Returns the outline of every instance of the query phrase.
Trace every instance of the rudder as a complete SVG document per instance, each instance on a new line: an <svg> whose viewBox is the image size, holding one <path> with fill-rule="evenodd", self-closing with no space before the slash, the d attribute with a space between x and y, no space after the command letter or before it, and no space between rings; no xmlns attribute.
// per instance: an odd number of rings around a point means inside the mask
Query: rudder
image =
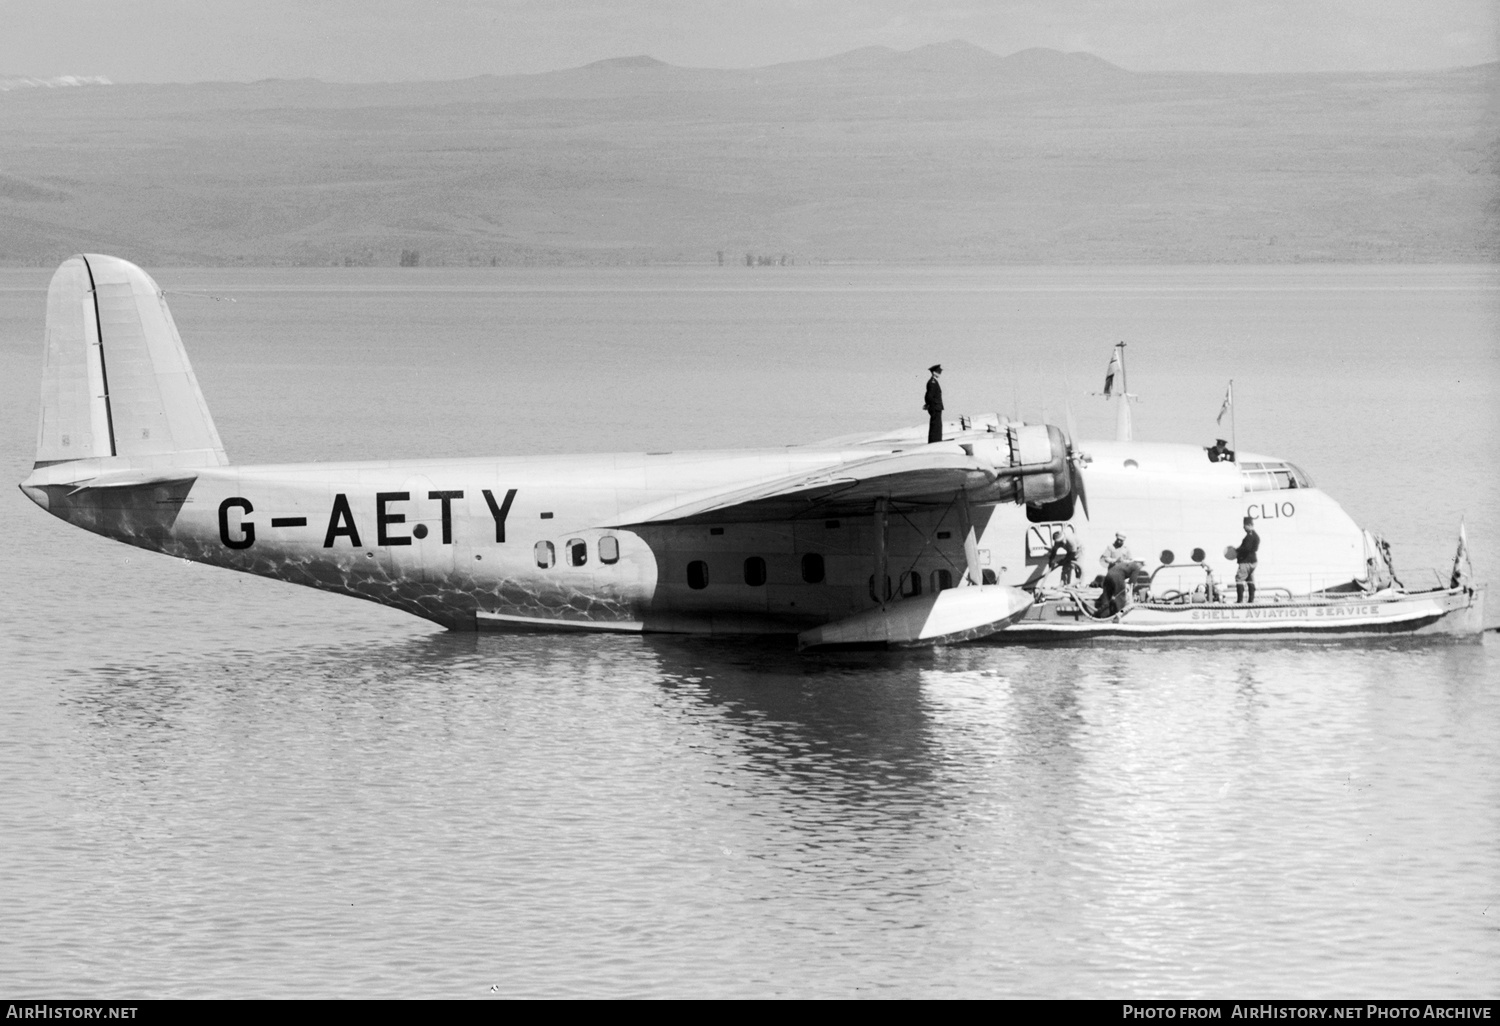
<svg viewBox="0 0 1500 1026"><path fill-rule="evenodd" d="M227 465L226 454L159 286L140 268L119 258L89 254L72 257L61 265L49 285L46 341L36 459L37 468L74 460L122 458L137 466L205 467Z"/></svg>

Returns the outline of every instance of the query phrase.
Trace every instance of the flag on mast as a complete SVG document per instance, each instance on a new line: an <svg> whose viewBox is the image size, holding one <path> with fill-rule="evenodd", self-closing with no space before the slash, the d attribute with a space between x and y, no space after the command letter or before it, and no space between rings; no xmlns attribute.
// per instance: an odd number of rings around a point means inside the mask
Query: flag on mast
<svg viewBox="0 0 1500 1026"><path fill-rule="evenodd" d="M1117 347L1113 352L1108 367L1103 393L1105 397L1111 397L1114 393L1114 384L1117 377L1121 375L1120 351Z"/></svg>
<svg viewBox="0 0 1500 1026"><path fill-rule="evenodd" d="M1216 424L1222 424L1222 420L1225 415L1232 407L1232 381L1227 388L1226 393L1216 420Z"/></svg>
<svg viewBox="0 0 1500 1026"><path fill-rule="evenodd" d="M1457 587L1466 586L1472 575L1472 563L1468 551L1465 524L1461 518L1457 551L1456 550L1450 583L1450 587Z"/></svg>

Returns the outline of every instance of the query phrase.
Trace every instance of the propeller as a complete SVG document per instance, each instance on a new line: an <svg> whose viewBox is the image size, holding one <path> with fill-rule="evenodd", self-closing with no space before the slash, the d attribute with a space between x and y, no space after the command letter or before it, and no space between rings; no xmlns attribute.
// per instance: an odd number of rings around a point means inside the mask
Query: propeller
<svg viewBox="0 0 1500 1026"><path fill-rule="evenodd" d="M1070 487L1077 496L1086 519L1091 519L1089 512L1080 456L1076 448L1076 425L1070 403L1065 394L1064 403L1068 444L1068 462Z"/></svg>
<svg viewBox="0 0 1500 1026"><path fill-rule="evenodd" d="M1086 519L1091 519L1089 512L1082 468L1076 460L1070 458L1068 465L1070 486L1075 493Z"/></svg>

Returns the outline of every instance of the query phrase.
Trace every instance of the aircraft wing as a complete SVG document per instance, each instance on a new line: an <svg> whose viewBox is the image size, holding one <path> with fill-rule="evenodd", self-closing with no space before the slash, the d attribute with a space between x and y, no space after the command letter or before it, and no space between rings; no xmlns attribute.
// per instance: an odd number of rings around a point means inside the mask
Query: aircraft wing
<svg viewBox="0 0 1500 1026"><path fill-rule="evenodd" d="M610 527L642 524L771 521L795 519L801 517L869 514L878 498L914 505L946 505L960 492L972 492L992 486L999 475L994 467L961 451L922 451L889 453L733 489L683 496L627 511Z"/></svg>

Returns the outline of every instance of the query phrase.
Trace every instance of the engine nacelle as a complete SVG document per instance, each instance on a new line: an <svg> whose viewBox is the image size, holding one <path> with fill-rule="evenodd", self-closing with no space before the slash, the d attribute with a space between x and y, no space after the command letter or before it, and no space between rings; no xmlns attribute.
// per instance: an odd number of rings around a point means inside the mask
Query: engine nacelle
<svg viewBox="0 0 1500 1026"><path fill-rule="evenodd" d="M1068 444L1061 430L1053 425L1018 425L1007 430L1013 438L1012 451L1018 462L1016 469L1020 476L1020 494L1016 501L1032 505L1040 505L1055 502L1068 496L1071 490L1071 480L1068 464Z"/></svg>
<svg viewBox="0 0 1500 1026"><path fill-rule="evenodd" d="M1002 429L990 438L963 444L970 454L992 466L998 478L981 500L1042 506L1067 500L1072 491L1067 438L1056 426L1002 422Z"/></svg>

